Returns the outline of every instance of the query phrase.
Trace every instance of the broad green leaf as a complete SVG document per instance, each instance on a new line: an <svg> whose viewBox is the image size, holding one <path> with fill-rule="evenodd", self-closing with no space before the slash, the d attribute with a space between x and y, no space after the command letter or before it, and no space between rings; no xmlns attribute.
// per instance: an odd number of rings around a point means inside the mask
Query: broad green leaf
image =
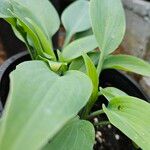
<svg viewBox="0 0 150 150"><path fill-rule="evenodd" d="M106 55L114 51L120 44L123 38L125 31L125 18L124 11L122 5L121 0L91 0L90 3L90 12L92 24L92 27L93 31L102 53L105 55Z"/></svg>
<svg viewBox="0 0 150 150"><path fill-rule="evenodd" d="M11 9L11 4L8 2L11 0L0 0L0 18L5 18L12 17L12 16L8 10L7 11L8 8Z"/></svg>
<svg viewBox="0 0 150 150"><path fill-rule="evenodd" d="M74 41L64 48L62 52L62 56L65 61L69 61L78 57L82 56L82 54L87 53L91 51L92 51L98 47L98 45L96 41L94 36L92 35L85 37Z"/></svg>
<svg viewBox="0 0 150 150"><path fill-rule="evenodd" d="M69 67L69 70L77 70L81 71L85 73L86 71L85 63L84 62L83 57L79 57L79 58L74 59L71 63ZM100 57L100 53L98 52L91 52L93 53L89 53L88 55L92 61L95 65L95 67L98 63L99 57Z"/></svg>
<svg viewBox="0 0 150 150"><path fill-rule="evenodd" d="M13 1L12 0L13 9L14 13L12 14L15 14L17 18L23 22L24 22L25 25L29 28L30 28L31 31L36 35L40 42L44 51L49 54L55 59L55 57L54 53L52 49L51 40L50 42L49 35L48 36L47 32L44 31L44 27L38 23L39 19L37 22L36 18L33 13L30 9L25 7L26 5L24 4ZM31 43L32 41L34 45L34 41L31 40Z"/></svg>
<svg viewBox="0 0 150 150"><path fill-rule="evenodd" d="M150 76L150 64L140 59L133 56L125 55L112 55L108 56L105 60L103 65L103 69L111 68L118 69L126 71L134 72L138 74L146 76Z"/></svg>
<svg viewBox="0 0 150 150"><path fill-rule="evenodd" d="M56 32L59 29L60 23L59 17L57 12L53 6L50 1L46 0L42 1L43 0L11 0L11 4L14 6L14 2L17 2L18 6L17 7L16 5L14 9L15 13L19 14L23 17L25 18L27 17L31 19L37 26L39 26L44 33L50 39ZM19 8L20 6L20 10Z"/></svg>
<svg viewBox="0 0 150 150"><path fill-rule="evenodd" d="M106 97L108 99L106 100L112 101L110 100L116 97L125 96L126 96L128 95L124 92L114 87L107 87L105 88L100 88L100 93Z"/></svg>
<svg viewBox="0 0 150 150"><path fill-rule="evenodd" d="M41 149L47 142L50 139L72 118L77 115L78 111L86 104L92 92L92 84L90 79L84 74L78 71L68 71L64 76L60 76L51 71L45 63L41 61L28 61L30 62L25 62L17 66L16 70L12 72L10 76L11 80L11 86L9 96L7 100L7 104L2 117L2 122L0 130L0 149L7 150L34 150Z"/></svg>
<svg viewBox="0 0 150 150"><path fill-rule="evenodd" d="M42 150L92 150L93 148L94 143L95 139L95 133L93 125L89 122L84 120L78 120L78 119L70 122L59 132L49 144L45 146Z"/></svg>
<svg viewBox="0 0 150 150"><path fill-rule="evenodd" d="M71 5L65 9L62 15L61 19L64 26L66 30L66 37L65 44L64 43L65 47L69 42L71 38L75 33L84 31L89 29L91 26L89 14L89 2L86 0L79 0L74 2Z"/></svg>
<svg viewBox="0 0 150 150"><path fill-rule="evenodd" d="M92 80L93 86L93 91L92 95L93 97L97 97L98 91L99 79L96 68L94 64L90 58L87 54L84 54L83 56L86 68L86 73L90 78Z"/></svg>
<svg viewBox="0 0 150 150"><path fill-rule="evenodd" d="M144 150L149 150L150 146L150 104L144 101L134 97L124 96L122 97L117 97L111 100L108 106L108 107L103 106L103 109L104 111L107 115L111 123L119 129Z"/></svg>

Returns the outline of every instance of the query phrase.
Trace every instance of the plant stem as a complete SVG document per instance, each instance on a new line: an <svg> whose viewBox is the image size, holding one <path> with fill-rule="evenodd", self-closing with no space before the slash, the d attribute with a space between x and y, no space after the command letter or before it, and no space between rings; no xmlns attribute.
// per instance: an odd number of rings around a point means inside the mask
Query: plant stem
<svg viewBox="0 0 150 150"><path fill-rule="evenodd" d="M100 93L98 93L98 95L94 96L91 97L87 105L86 106L85 111L82 115L82 118L87 118L87 117L91 110L97 99ZM100 55L99 64L98 62L97 73L99 77L102 69L102 68L104 60L104 55L103 50Z"/></svg>
<svg viewBox="0 0 150 150"><path fill-rule="evenodd" d="M98 75L99 77L102 69L102 68L104 60L104 55L103 50L100 55L100 58L98 63L97 70Z"/></svg>
<svg viewBox="0 0 150 150"><path fill-rule="evenodd" d="M90 112L98 97L98 95L92 96L94 95L92 95L89 101L86 106L84 111L82 115L82 118L87 118L87 116L88 116Z"/></svg>
<svg viewBox="0 0 150 150"><path fill-rule="evenodd" d="M102 126L110 124L110 122L108 121L102 121L98 123L93 124L95 125L93 126Z"/></svg>
<svg viewBox="0 0 150 150"><path fill-rule="evenodd" d="M92 113L88 116L88 119L90 119L94 117L105 113L104 112L103 110L99 110L97 111L96 111Z"/></svg>

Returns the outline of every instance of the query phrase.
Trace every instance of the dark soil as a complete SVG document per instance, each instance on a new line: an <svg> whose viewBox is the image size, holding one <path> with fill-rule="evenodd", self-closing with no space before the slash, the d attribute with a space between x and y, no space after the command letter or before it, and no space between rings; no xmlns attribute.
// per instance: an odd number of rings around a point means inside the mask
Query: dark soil
<svg viewBox="0 0 150 150"><path fill-rule="evenodd" d="M126 136L113 126L112 125L108 125L108 126L101 127L97 127L96 130L96 144L94 146L94 150L131 150L133 148L132 143Z"/></svg>

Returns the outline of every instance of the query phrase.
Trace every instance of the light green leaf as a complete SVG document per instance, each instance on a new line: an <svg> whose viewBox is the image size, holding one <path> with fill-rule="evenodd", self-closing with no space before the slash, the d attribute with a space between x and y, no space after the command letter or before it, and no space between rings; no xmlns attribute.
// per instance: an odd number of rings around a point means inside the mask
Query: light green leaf
<svg viewBox="0 0 150 150"><path fill-rule="evenodd" d="M44 33L50 39L56 32L59 29L60 23L59 17L57 12L51 3L47 0L42 1L40 0L11 0L11 4L12 4L14 8L14 12L18 15L19 15L25 18L27 17L31 19ZM18 5L15 5L15 8L14 5L15 3L13 2L17 2Z"/></svg>
<svg viewBox="0 0 150 150"><path fill-rule="evenodd" d="M25 25L29 28L30 28L31 31L36 35L42 46L42 49L48 54L50 54L55 60L55 56L54 53L52 49L51 40L50 41L51 37L49 40L49 35L47 34L51 34L45 31L43 26L41 25L40 24L38 21L43 22L41 20L37 20L37 16L34 15L32 11L28 8L24 7L27 5L20 3L22 2L15 2L14 0L11 2L13 6L13 12L14 10L13 14L15 14L14 17L18 17L16 18L23 22L24 22ZM29 40L34 44L34 43L35 42L30 39ZM28 35L28 32L27 33Z"/></svg>
<svg viewBox="0 0 150 150"><path fill-rule="evenodd" d="M111 101L112 98L113 100L113 98L122 96L126 96L128 95L124 92L116 88L112 87L108 87L104 88L100 88L100 93L106 97L107 99L107 100Z"/></svg>
<svg viewBox="0 0 150 150"><path fill-rule="evenodd" d="M66 46L69 42L71 38L75 33L84 31L89 29L91 26L89 14L89 2L86 0L80 0L73 2L70 6L65 9L62 15L61 19L64 26L66 30L66 38L64 46Z"/></svg>
<svg viewBox="0 0 150 150"><path fill-rule="evenodd" d="M97 72L96 68L94 64L90 58L87 54L84 54L83 56L86 68L87 75L89 76L92 81L93 85L93 91L92 95L93 97L97 97L98 93L99 78Z"/></svg>
<svg viewBox="0 0 150 150"><path fill-rule="evenodd" d="M103 108L104 112L106 113L111 123L119 129L131 139L144 150L149 150L150 146L150 104L144 101L134 97L125 96L123 97L117 97L111 100L107 108L104 105Z"/></svg>
<svg viewBox="0 0 150 150"><path fill-rule="evenodd" d="M85 63L84 62L83 57L79 57L79 58L74 59L71 63L69 67L69 70L77 70L81 71L85 73L86 71ZM91 52L93 53L89 53L88 55L96 67L97 63L98 65L99 56L100 58L100 53L98 52Z"/></svg>
<svg viewBox="0 0 150 150"><path fill-rule="evenodd" d="M40 29L33 21L28 18L26 18L26 20L32 27L33 28L36 30L34 31L38 37L39 40L42 46L43 51L51 56L52 59L53 57L55 61L56 60L55 55L52 49L52 46L50 42L46 37L42 31Z"/></svg>
<svg viewBox="0 0 150 150"><path fill-rule="evenodd" d="M42 148L48 141L50 139L72 118L77 115L78 111L86 104L92 92L93 87L90 79L84 74L80 72L76 71L69 71L63 76L59 76L50 70L44 62L40 61L28 61L30 62L25 62L17 66L16 70L11 73L11 84L9 96L7 102L6 107L3 114L2 119L0 131L0 149L7 150L36 150Z"/></svg>
<svg viewBox="0 0 150 150"><path fill-rule="evenodd" d="M42 47L40 42L36 34L33 32L31 27L27 25L25 21L20 19L22 18L16 15L16 14L11 11L9 12L11 12L13 16L17 18L17 20L18 21L14 22L14 19L10 18L6 19L8 23L9 22L12 25L16 32L17 37L19 38L23 38L25 42L28 47L30 53L33 59L36 59L37 56L42 54ZM34 50L30 49L29 47L29 42L31 44L32 42L32 45L30 45L31 46L35 47L34 48ZM27 32L27 36L26 34Z"/></svg>
<svg viewBox="0 0 150 150"><path fill-rule="evenodd" d="M19 26L17 22L19 21L15 18L5 18L5 22L6 21L11 25L12 29L14 32L14 33L18 39L19 39L26 44L25 38L26 38L24 34L23 36L24 32L23 34L24 31L19 30ZM11 12L11 16L12 14L14 12ZM9 11L11 11L10 9Z"/></svg>
<svg viewBox="0 0 150 150"><path fill-rule="evenodd" d="M77 40L75 41L74 41L64 48L62 52L62 56L65 61L69 61L78 57L82 56L82 54L87 53L91 51L92 51L98 47L98 45L96 41L94 36L92 35L88 36Z"/></svg>
<svg viewBox="0 0 150 150"><path fill-rule="evenodd" d="M92 27L93 31L102 53L105 55L106 55L114 51L120 44L123 38L125 31L125 18L124 11L122 5L121 0L91 0L90 3L90 12L92 24Z"/></svg>
<svg viewBox="0 0 150 150"><path fill-rule="evenodd" d="M150 76L150 64L140 59L133 56L125 55L111 55L107 57L104 62L103 69L111 68L118 69L126 71L134 72L138 74L146 76Z"/></svg>
<svg viewBox="0 0 150 150"><path fill-rule="evenodd" d="M92 150L93 148L94 143L95 139L95 133L93 125L89 122L84 120L80 120L76 119L68 123L54 138L49 144L45 146L42 150Z"/></svg>
<svg viewBox="0 0 150 150"><path fill-rule="evenodd" d="M0 18L5 18L12 17L12 16L8 10L6 9L11 9L11 4L8 2L11 0L0 0Z"/></svg>

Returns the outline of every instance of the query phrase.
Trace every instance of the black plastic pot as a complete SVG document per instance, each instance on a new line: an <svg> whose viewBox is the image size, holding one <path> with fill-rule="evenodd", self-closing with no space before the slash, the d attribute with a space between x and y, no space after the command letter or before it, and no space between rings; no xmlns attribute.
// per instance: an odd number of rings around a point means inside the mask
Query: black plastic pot
<svg viewBox="0 0 150 150"><path fill-rule="evenodd" d="M140 88L137 83L135 83L132 79L120 72L116 70L110 69L106 70L105 70L101 73L100 80L100 86L105 87L112 86L118 88L122 90L128 94L132 96L134 96L143 99L147 101L148 99L147 95L143 93L143 92ZM28 53L26 52L22 52L16 55L15 55L7 60L4 64L0 66L0 101L2 102L2 106L4 106L6 101L9 90L9 76L10 72L14 70L16 66L17 65L22 62L27 61L31 59ZM103 99L105 102L105 99L101 98L101 103L103 103ZM2 112L2 107L0 107L0 108ZM97 108L99 108L99 103ZM96 108L95 106L94 110ZM119 149L114 149L117 150Z"/></svg>

